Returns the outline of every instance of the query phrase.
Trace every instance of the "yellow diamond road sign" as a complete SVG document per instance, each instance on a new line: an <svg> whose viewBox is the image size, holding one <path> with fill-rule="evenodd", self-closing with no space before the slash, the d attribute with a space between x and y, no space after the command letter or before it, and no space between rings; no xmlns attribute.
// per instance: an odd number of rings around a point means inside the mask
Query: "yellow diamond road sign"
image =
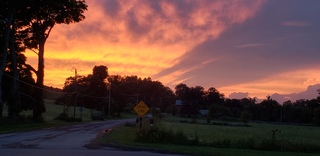
<svg viewBox="0 0 320 156"><path fill-rule="evenodd" d="M136 113L137 111L137 114L141 117L147 113L149 111L149 107L142 101L141 101L133 108Z"/></svg>

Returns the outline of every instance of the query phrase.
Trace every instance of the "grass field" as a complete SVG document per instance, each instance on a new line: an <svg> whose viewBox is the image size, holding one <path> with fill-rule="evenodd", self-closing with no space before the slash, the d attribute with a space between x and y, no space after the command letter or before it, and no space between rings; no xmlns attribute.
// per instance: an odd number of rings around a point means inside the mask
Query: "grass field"
<svg viewBox="0 0 320 156"><path fill-rule="evenodd" d="M16 123L12 123L3 119L0 122L0 134L13 132L20 131L29 130L47 127L60 126L73 124L77 124L80 122L67 122L56 120L53 119L63 112L64 106L54 104L54 100L45 100L46 112L42 114L43 117L45 121L44 123L35 123L31 121L32 111L24 111L19 114L26 117L25 118L23 122ZM90 109L82 108L82 113L80 112L80 108L76 106L76 118L81 118L83 123L84 122L91 122L91 111ZM74 107L70 107L69 110L69 116L73 117L74 113ZM135 116L131 114L123 114L121 118L131 118ZM5 105L3 113L4 117L3 116L4 119L7 115L7 109L6 105ZM100 113L98 112L93 112L96 113Z"/></svg>
<svg viewBox="0 0 320 156"><path fill-rule="evenodd" d="M227 140L233 143L240 143L244 140L253 140L252 143L257 144L261 141L266 139L271 140L272 138L272 130L278 129L279 130L276 134L276 139L285 142L289 142L304 145L314 144L320 146L320 127L315 127L292 125L269 124L255 123L250 123L251 127L235 126L223 126L202 124L184 123L176 122L179 120L173 120L170 117L163 121L158 126L167 128L165 129L181 130L191 138L197 134L200 141L206 141L210 142L220 140L220 141ZM275 155L273 156L282 155L319 155L319 153L299 153L276 151L253 150L234 148L221 148L201 146L186 146L170 144L155 144L135 142L136 134L140 132L138 127L123 126L113 130L99 141L109 144L114 145L141 147L157 150L169 151L195 155Z"/></svg>
<svg viewBox="0 0 320 156"><path fill-rule="evenodd" d="M51 121L52 120L56 117L61 113L63 112L63 110L64 106L54 104L54 100L45 100L46 112L42 114L43 118L47 121ZM82 117L83 121L87 121L91 120L91 113L89 109L83 108L82 111ZM28 116L32 116L32 112L31 110L29 111L23 111L19 114L21 115ZM76 107L76 118L80 118L81 114L80 109L79 107ZM74 108L75 107L70 107L69 110L69 115L72 116L73 116ZM3 113L5 117L7 113L7 107L5 104L4 108L4 112Z"/></svg>
<svg viewBox="0 0 320 156"><path fill-rule="evenodd" d="M200 124L169 122L162 122L163 126L170 127L175 130L180 129L187 133L188 136L193 136L195 132L201 140L206 140L211 141L215 140L232 139L236 140L251 139L272 139L272 131L277 129L279 130L275 135L276 139L281 140L286 140L298 143L306 143L304 142L312 143L320 145L320 127L303 126L293 125L287 125L259 123L250 123L251 127L235 126L222 126L214 125Z"/></svg>

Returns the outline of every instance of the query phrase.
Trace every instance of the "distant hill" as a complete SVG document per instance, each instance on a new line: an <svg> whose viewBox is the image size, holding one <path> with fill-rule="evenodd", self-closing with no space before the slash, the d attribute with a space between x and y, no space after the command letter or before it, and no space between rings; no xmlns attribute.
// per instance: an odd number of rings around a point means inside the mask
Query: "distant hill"
<svg viewBox="0 0 320 156"><path fill-rule="evenodd" d="M48 87L50 86L44 86L44 99L56 100L62 93L62 89L53 87L52 86Z"/></svg>

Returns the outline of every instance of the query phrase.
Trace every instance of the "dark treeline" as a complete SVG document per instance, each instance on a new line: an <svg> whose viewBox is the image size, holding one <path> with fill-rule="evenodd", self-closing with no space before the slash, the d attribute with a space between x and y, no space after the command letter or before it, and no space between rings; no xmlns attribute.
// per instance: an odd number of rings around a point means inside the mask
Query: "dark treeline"
<svg viewBox="0 0 320 156"><path fill-rule="evenodd" d="M100 65L102 66L95 66L92 73L87 76L79 76L71 77L67 78L63 90L65 94L58 98L55 103L60 105L84 107L105 112L109 112L109 102L110 104L110 111L111 115L115 115L119 116L122 112L127 111L131 111L133 107L137 102L142 100L147 103L150 107L154 107L159 108L163 111L171 111L174 107L175 96L171 89L165 86L160 82L156 81L152 81L151 78L145 78L143 79L136 76L132 76L108 75L108 67Z"/></svg>
<svg viewBox="0 0 320 156"><path fill-rule="evenodd" d="M199 110L204 109L210 110L207 117L217 119L227 120L231 120L240 119L245 117L250 119L254 121L277 122L297 123L310 124L315 124L320 125L320 98L319 96L314 99L310 100L305 100L303 99L295 101L296 102L287 101L280 105L277 101L271 99L269 95L266 99L259 103L254 99L249 98L237 99L228 99L223 96L225 95L221 93L214 88L209 88L206 92L202 86L189 87L185 84L180 84L176 86L175 91L177 98L182 101L182 106L180 111L180 115L184 116L189 117L199 116Z"/></svg>
<svg viewBox="0 0 320 156"><path fill-rule="evenodd" d="M310 100L298 100L294 102L288 101L280 104L268 96L265 100L258 102L254 99L250 98L236 99L228 99L216 89L212 87L207 90L200 86L193 87L189 87L185 84L180 84L176 86L174 92L169 88L165 86L160 82L151 80L151 78L141 78L134 76L108 75L108 68L102 65L93 67L93 72L87 76L77 76L67 78L63 90L65 94L56 100L56 104L72 106L84 107L111 113L111 115L121 115L122 112L132 110L133 106L141 100L145 102L150 107L158 108L164 113L168 113L185 117L197 117L204 116L211 119L226 120L240 120L246 122L249 120L255 121L274 122L300 123L307 124L320 124L320 97ZM201 110L207 110L208 114L201 114ZM181 105L175 105L176 101L181 101ZM109 109L110 102L110 110Z"/></svg>

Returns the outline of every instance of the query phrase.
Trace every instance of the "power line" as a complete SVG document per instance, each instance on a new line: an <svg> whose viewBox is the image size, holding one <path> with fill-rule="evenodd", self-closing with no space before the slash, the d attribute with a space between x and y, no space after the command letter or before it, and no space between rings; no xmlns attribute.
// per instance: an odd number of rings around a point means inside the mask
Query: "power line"
<svg viewBox="0 0 320 156"><path fill-rule="evenodd" d="M2 74L7 76L8 76L8 77L18 81L32 87L43 90L44 91L46 91L56 93L69 93L67 92L55 91L46 89L44 88L39 87L35 85L31 84L27 82L25 82L19 79L14 78L14 77L9 75L5 73Z"/></svg>
<svg viewBox="0 0 320 156"><path fill-rule="evenodd" d="M101 97L94 96L82 94L80 93L76 93L79 94L81 96L92 98L103 99L105 99L109 98L105 96L106 97L101 96Z"/></svg>
<svg viewBox="0 0 320 156"><path fill-rule="evenodd" d="M14 79L20 82L32 87L43 90L44 91L55 93L64 94L74 94L74 92L70 92L56 91L51 90L39 87L35 85L31 84L27 82L25 82L19 79L14 78L14 77L9 75L5 73L3 73L4 75L9 77L10 78ZM77 94L84 97L87 97L99 99L105 99L109 97L100 97L88 95L79 93L75 93Z"/></svg>

